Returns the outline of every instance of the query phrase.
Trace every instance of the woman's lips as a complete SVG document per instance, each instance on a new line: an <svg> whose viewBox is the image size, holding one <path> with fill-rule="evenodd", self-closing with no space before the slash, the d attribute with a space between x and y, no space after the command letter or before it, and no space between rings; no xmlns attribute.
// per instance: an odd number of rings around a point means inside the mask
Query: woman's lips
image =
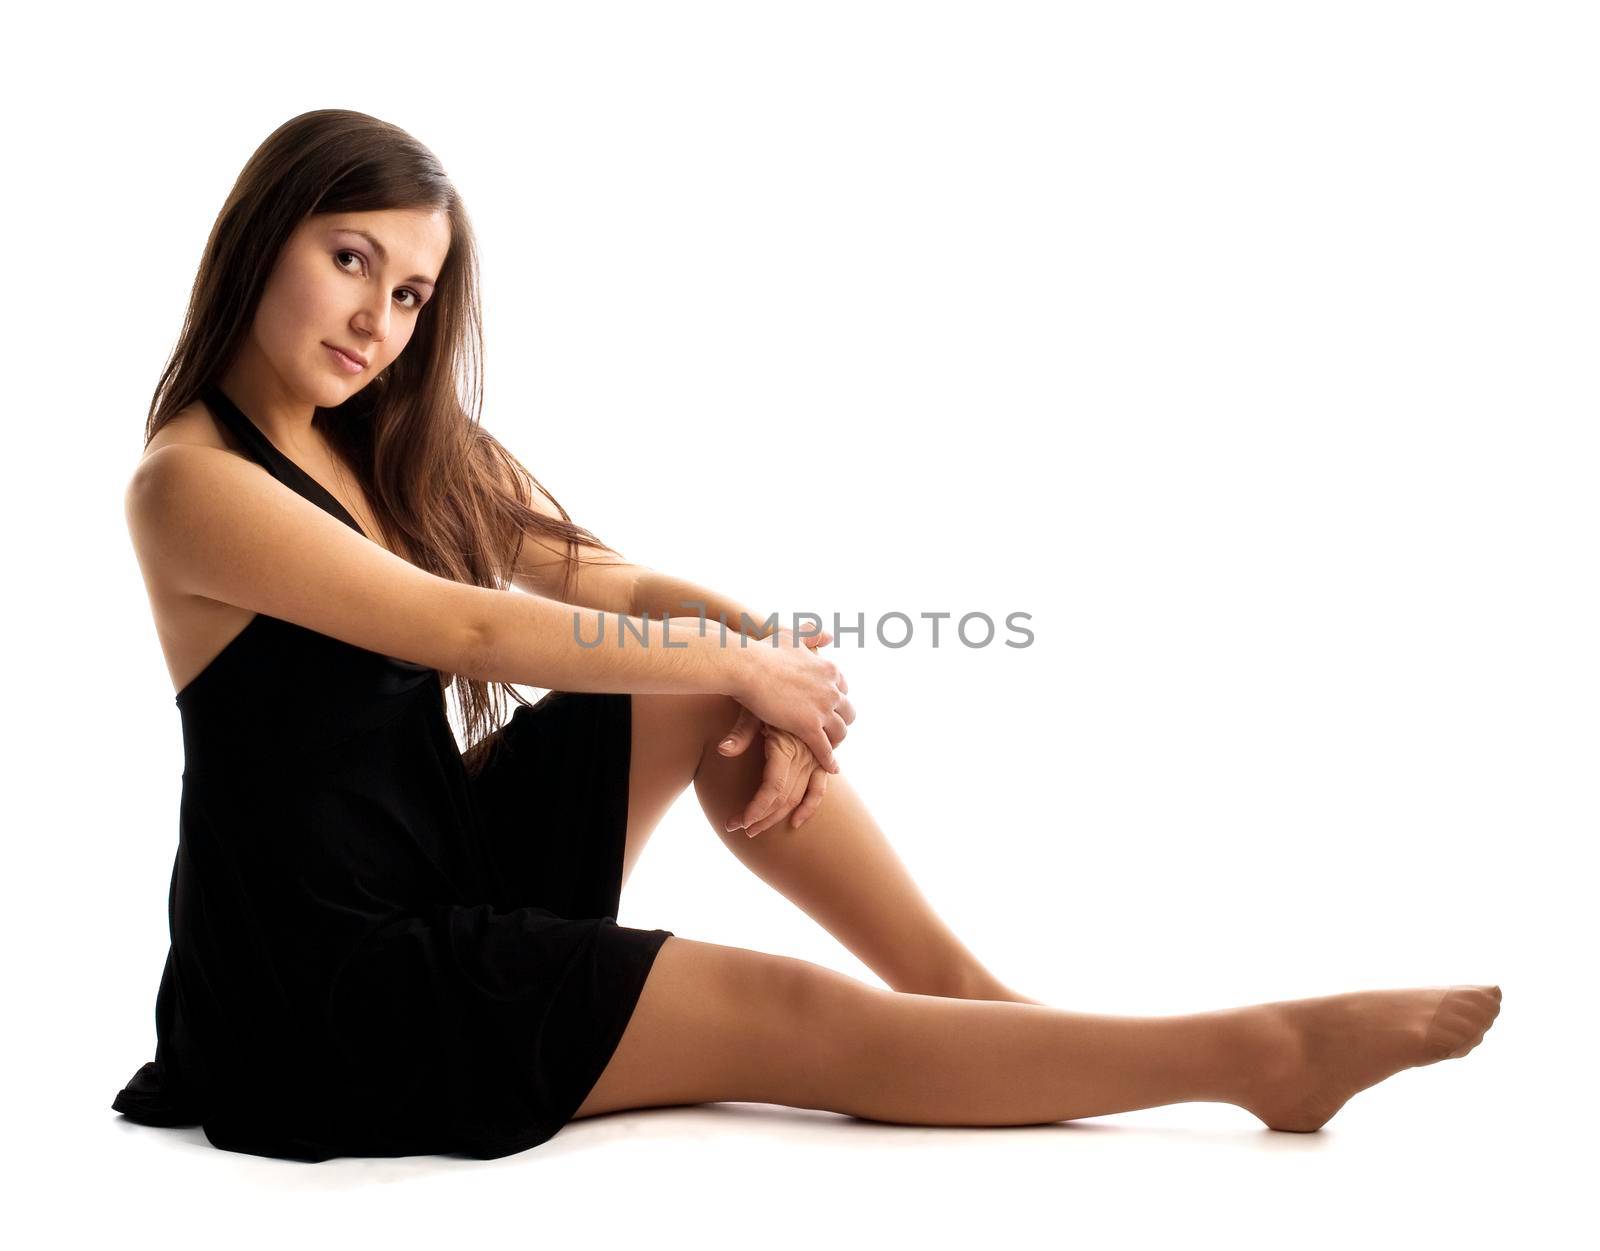
<svg viewBox="0 0 1600 1251"><path fill-rule="evenodd" d="M363 364L330 345L323 344L332 355L335 361L348 373L359 373L365 368Z"/></svg>

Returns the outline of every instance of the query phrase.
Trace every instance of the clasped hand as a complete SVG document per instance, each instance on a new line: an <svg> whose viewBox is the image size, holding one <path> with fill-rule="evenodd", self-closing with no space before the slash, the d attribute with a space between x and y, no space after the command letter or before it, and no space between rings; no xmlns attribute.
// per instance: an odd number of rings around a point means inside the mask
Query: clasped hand
<svg viewBox="0 0 1600 1251"><path fill-rule="evenodd" d="M766 756L762 783L742 811L729 819L726 827L729 832L742 828L752 838L789 816L794 829L802 825L819 807L827 787L829 770L821 765L810 748L798 736L765 722L741 704L739 715L729 733L719 742L718 753L730 758L744 753L759 733ZM832 639L826 631L800 637L807 646L816 649ZM854 711L848 700L842 700L836 710L846 726L854 721ZM849 690L841 674L837 682L840 693ZM843 733L829 740L836 746Z"/></svg>

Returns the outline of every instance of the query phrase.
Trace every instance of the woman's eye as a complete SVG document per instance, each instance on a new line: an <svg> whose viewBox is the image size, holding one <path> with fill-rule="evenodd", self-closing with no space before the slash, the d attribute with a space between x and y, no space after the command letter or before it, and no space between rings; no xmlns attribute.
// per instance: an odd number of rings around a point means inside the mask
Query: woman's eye
<svg viewBox="0 0 1600 1251"><path fill-rule="evenodd" d="M344 272L351 272L345 266L340 258L348 256L359 258L363 263L363 270L365 266L365 258L358 252L346 249L342 249L335 252L335 261ZM401 288L403 292L411 297L412 302L402 305L409 310L415 310L421 307L423 302L421 296L411 288Z"/></svg>

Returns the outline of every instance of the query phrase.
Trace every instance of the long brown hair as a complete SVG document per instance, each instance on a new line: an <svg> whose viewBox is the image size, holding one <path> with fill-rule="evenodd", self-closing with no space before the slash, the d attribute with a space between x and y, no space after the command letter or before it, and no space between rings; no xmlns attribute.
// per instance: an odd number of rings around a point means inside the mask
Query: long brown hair
<svg viewBox="0 0 1600 1251"><path fill-rule="evenodd" d="M387 541L402 535L416 565L436 575L483 587L506 589L528 528L564 541L569 558L561 594L567 594L579 545L615 552L571 517L515 456L481 426L482 337L477 248L466 209L436 156L416 139L392 124L355 111L328 109L302 113L274 130L245 164L213 225L194 281L181 333L155 389L145 430L145 442L219 377L251 329L261 294L287 240L306 216L396 209L443 211L450 222L450 246L433 295L418 314L412 339L385 371L343 404L315 410L313 422L360 480ZM448 675L469 745L463 760L473 774L484 764L487 737L504 721L505 697L527 704L510 684ZM535 488L563 518L559 522L530 507Z"/></svg>

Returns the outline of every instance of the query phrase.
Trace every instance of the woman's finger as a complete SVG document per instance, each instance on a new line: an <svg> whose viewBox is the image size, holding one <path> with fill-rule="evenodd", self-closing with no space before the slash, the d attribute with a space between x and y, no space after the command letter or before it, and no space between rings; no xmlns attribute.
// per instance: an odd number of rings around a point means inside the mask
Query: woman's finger
<svg viewBox="0 0 1600 1251"><path fill-rule="evenodd" d="M765 724L760 724L765 754L765 763L762 784L745 808L743 814L727 827L731 831L740 828L750 828L763 819L794 788L799 764L800 749L791 736L773 735Z"/></svg>
<svg viewBox="0 0 1600 1251"><path fill-rule="evenodd" d="M839 772L839 767L835 759L829 738L820 725L811 730L802 740L822 767L833 773Z"/></svg>
<svg viewBox="0 0 1600 1251"><path fill-rule="evenodd" d="M767 769L761 784L741 813L729 818L726 828L729 832L749 827L764 816L786 791L787 769L780 763L774 768L774 761L769 757Z"/></svg>
<svg viewBox="0 0 1600 1251"><path fill-rule="evenodd" d="M720 754L730 757L741 754L755 738L762 724L760 720L740 704L740 712L729 732L719 743L718 750Z"/></svg>
<svg viewBox="0 0 1600 1251"><path fill-rule="evenodd" d="M793 813L805 791L807 773L802 773L794 782L782 801L768 814L750 827L747 831L747 836L754 837L777 824Z"/></svg>
<svg viewBox="0 0 1600 1251"><path fill-rule="evenodd" d="M828 773L825 769L813 768L806 792L792 819L793 826L798 829L819 807L827 786Z"/></svg>

